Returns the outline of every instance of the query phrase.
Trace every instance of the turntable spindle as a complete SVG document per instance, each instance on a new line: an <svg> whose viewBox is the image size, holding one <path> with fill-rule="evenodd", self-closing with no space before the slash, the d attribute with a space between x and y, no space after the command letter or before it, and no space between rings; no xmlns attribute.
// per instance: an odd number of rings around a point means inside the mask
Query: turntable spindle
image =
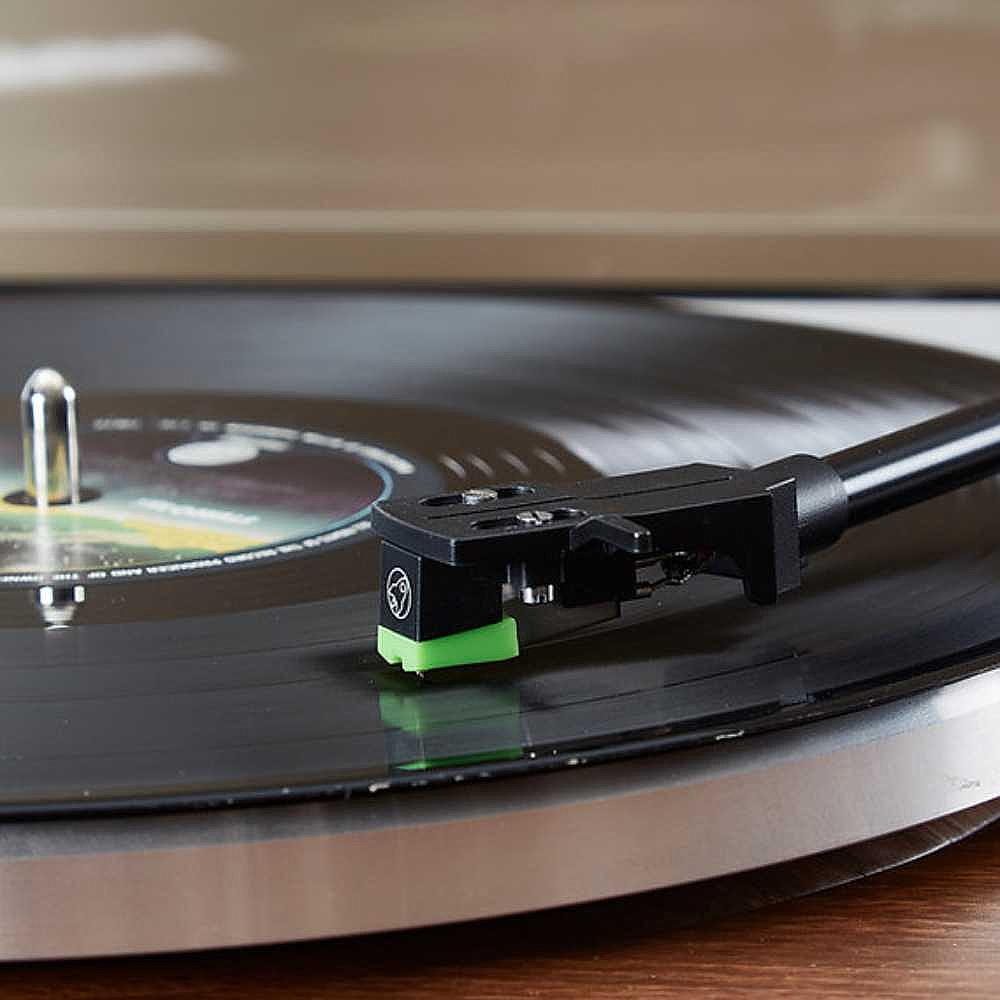
<svg viewBox="0 0 1000 1000"><path fill-rule="evenodd" d="M60 373L50 368L39 368L28 377L21 394L21 411L25 480L25 493L40 509L57 504L76 503L80 502L80 481L76 392Z"/></svg>

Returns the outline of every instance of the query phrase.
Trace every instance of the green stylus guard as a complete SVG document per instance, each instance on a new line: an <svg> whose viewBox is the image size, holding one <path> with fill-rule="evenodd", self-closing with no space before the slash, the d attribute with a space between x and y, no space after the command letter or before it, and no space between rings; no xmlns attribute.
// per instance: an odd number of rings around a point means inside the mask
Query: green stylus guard
<svg viewBox="0 0 1000 1000"><path fill-rule="evenodd" d="M424 641L414 641L383 626L378 627L377 648L380 655L391 664L401 664L404 671L421 672L448 667L498 661L514 658L519 652L516 620L505 616L500 622Z"/></svg>

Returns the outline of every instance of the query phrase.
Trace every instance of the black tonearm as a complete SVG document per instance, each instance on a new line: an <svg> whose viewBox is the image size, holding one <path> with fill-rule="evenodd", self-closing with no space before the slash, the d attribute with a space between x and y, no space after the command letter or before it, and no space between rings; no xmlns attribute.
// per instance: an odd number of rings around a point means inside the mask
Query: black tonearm
<svg viewBox="0 0 1000 1000"><path fill-rule="evenodd" d="M990 475L1000 467L1000 400L961 409L823 458L796 454L753 469L696 464L566 484L523 482L495 485L418 499L389 500L375 505L371 523L382 540L379 648L384 657L414 671L508 658L518 653L517 624L504 611L505 596L525 605L549 604L567 613L591 607L618 609L621 602L645 597L656 582L681 583L697 572L737 577L750 601L766 605L799 585L804 558L835 543L847 529ZM658 582L648 579L650 566L663 573Z"/></svg>

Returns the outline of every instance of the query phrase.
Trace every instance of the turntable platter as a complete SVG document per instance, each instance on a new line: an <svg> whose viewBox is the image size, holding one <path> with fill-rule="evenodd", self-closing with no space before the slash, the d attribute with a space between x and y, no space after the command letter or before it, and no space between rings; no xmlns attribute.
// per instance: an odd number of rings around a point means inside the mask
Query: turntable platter
<svg viewBox="0 0 1000 1000"><path fill-rule="evenodd" d="M747 606L735 581L703 577L632 607L621 620L526 649L516 662L443 671L422 681L385 665L374 652L376 548L366 517L374 500L519 479L562 481L694 461L754 466L797 450L821 455L994 393L1000 368L986 361L834 332L677 314L658 301L273 291L7 291L0 300L10 350L0 384L11 402L0 433L0 809L12 834L0 866L13 900L36 891L52 856L89 901L48 944L38 944L39 922L12 930L11 955L74 954L228 944L413 925L593 898L747 869L879 835L993 798L1000 788L957 762L990 754L980 738L999 712L1000 561L996 481L986 481L861 528L812 563L804 589L770 609ZM44 515L17 501L20 461L16 398L24 377L41 363L61 369L79 390L81 474L91 499ZM208 916L185 930L179 907L166 904L156 926L125 930L91 889L126 868L132 886L183 885ZM253 927L220 914L229 864L261 866L247 897L269 901ZM54 580L83 592L64 628L39 614L38 587ZM557 860L531 818L604 843ZM287 864L335 871L336 894L317 897L304 876L278 889ZM473 872L468 895L441 894L430 886L458 858ZM351 870L360 863L372 883L361 908ZM774 808L788 808L781 837L765 835ZM558 873L557 884L529 877L538 864ZM727 825L747 835L721 846Z"/></svg>
<svg viewBox="0 0 1000 1000"><path fill-rule="evenodd" d="M184 806L324 796L555 768L748 735L840 713L977 672L1000 627L995 483L988 482L856 531L841 547L814 560L804 592L768 610L745 606L733 581L704 579L662 593L612 626L527 650L516 664L471 668L421 683L385 666L373 652L375 549L365 518L372 501L393 492L411 495L511 478L568 479L699 459L749 465L795 450L820 454L986 394L998 375L992 364L858 337L672 314L656 303L240 293L8 295L0 305L16 345L6 371L23 375L42 359L71 373L81 395L84 476L100 497L46 517L48 554L40 552L33 509L6 501L0 512L0 607L3 611L0 808L8 815ZM28 595L51 569L87 590L70 629L42 629ZM9 427L0 441L0 485L8 496L17 483L19 455L12 388Z"/></svg>

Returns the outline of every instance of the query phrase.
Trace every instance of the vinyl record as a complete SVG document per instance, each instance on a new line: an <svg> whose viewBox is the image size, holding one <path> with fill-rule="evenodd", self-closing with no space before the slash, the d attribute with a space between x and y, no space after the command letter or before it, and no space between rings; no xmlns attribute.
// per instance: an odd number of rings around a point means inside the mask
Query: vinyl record
<svg viewBox="0 0 1000 1000"><path fill-rule="evenodd" d="M565 481L696 461L752 466L797 451L822 455L996 392L999 368L981 360L838 333L677 314L658 301L262 291L50 291L4 293L0 313L8 349L0 386L9 400L0 434L0 811L11 817L216 806L423 788L727 741L855 710L985 669L1000 633L1000 564L994 480L978 484L852 531L840 545L812 560L801 591L766 609L746 604L737 582L703 577L630 605L620 620L525 650L516 662L446 670L422 680L389 667L375 654L377 547L366 518L374 500L512 480ZM41 364L62 370L80 395L82 479L94 498L44 517L16 499L23 484L17 394L26 375ZM38 591L54 580L63 596L55 622Z"/></svg>

